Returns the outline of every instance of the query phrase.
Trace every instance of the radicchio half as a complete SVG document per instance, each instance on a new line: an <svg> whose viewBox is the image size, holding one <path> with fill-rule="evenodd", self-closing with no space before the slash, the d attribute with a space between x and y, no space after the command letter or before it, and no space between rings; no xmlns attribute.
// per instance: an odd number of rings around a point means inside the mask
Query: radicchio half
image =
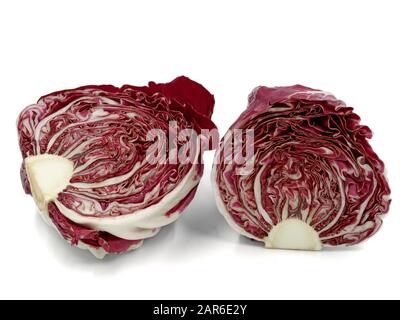
<svg viewBox="0 0 400 320"><path fill-rule="evenodd" d="M266 247L275 248L317 250L324 246L344 246L355 245L373 235L382 225L382 216L388 211L390 202L389 196L390 190L384 174L384 165L366 140L372 137L372 132L368 127L360 124L360 118L343 102L326 92L297 85L289 87L256 87L250 95L248 107L230 128L229 135L236 129L252 129L254 137L254 155L248 160L252 167L243 173L239 165L226 158L226 149L233 146L227 142L228 133L222 140L216 153L213 171L213 180L218 208L230 225L242 235L265 243ZM244 142L241 150L235 152L244 152Z"/></svg>
<svg viewBox="0 0 400 320"><path fill-rule="evenodd" d="M152 129L163 130L168 141L169 122L173 121L179 130L191 128L200 134L201 129L216 129L211 119L215 98L199 84L183 76L165 84L150 82L148 86L140 87L125 85L120 88L109 85L92 85L52 93L40 98L37 103L29 106L23 110L18 119L19 144L24 160L21 170L22 182L26 193L34 193L26 165L42 164L34 170L44 180L41 194L33 194L44 218L55 227L64 238L73 245L89 250L100 259L107 253L121 253L138 247L144 239L155 235L162 227L175 221L192 199L203 172L202 157L198 141L186 146L184 141L179 141L172 147L177 150L181 148L192 149L194 160L187 163L153 163L146 160L147 150L157 142L157 137L150 141ZM67 181L65 185L52 181L48 171L52 166L55 177L65 171ZM50 186L57 192L52 196L44 190Z"/></svg>

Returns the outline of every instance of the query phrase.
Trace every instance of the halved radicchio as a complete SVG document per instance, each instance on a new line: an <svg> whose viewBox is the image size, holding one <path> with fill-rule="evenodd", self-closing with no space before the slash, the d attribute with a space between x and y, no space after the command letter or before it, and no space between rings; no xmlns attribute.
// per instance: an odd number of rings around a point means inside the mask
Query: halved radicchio
<svg viewBox="0 0 400 320"><path fill-rule="evenodd" d="M357 244L371 236L380 228L382 215L388 212L390 190L384 174L384 165L372 149L367 140L372 137L372 131L366 126L360 125L360 118L349 107L329 93L298 85L289 87L258 87L250 94L248 107L231 127L220 143L215 156L213 171L213 181L218 209L234 229L244 236L263 242L268 248L319 250L324 246L347 246ZM252 155L248 156L246 164L234 162L237 154L244 156L246 144L243 133L235 134L236 129L249 130L254 142ZM232 136L240 138L238 143Z"/></svg>
<svg viewBox="0 0 400 320"><path fill-rule="evenodd" d="M150 82L148 86L140 87L125 85L120 88L109 85L92 85L57 92L41 97L37 103L24 109L18 119L19 142L23 158L21 176L25 191L33 196L42 216L59 231L64 238L73 245L90 250L96 256L101 258L107 253L121 253L135 248L142 244L143 239L154 236L162 227L175 221L192 199L203 172L200 143L202 129L216 129L211 119L215 99L203 86L185 77L179 77L169 83L161 84ZM167 151L171 150L189 152L191 158L183 164L178 161L148 161L149 148ZM170 140L169 127L171 122L175 124L177 130L190 129L199 134L194 142L188 142L183 139ZM160 130L164 133L163 140L156 134Z"/></svg>

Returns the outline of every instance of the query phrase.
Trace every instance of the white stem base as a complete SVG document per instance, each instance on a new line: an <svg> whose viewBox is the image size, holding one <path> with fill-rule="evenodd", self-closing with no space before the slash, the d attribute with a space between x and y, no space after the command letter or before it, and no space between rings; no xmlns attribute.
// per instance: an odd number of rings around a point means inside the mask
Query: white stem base
<svg viewBox="0 0 400 320"><path fill-rule="evenodd" d="M279 223L273 227L268 236L264 240L266 248L284 249L305 250L321 250L322 246L317 232L310 226L306 223L300 220L296 219L288 219Z"/></svg>
<svg viewBox="0 0 400 320"><path fill-rule="evenodd" d="M47 204L51 201L56 199L59 192L61 192L68 185L73 173L73 162L63 157L51 154L44 154L25 158L25 166L27 175L30 185L32 195L40 211L47 211Z"/></svg>

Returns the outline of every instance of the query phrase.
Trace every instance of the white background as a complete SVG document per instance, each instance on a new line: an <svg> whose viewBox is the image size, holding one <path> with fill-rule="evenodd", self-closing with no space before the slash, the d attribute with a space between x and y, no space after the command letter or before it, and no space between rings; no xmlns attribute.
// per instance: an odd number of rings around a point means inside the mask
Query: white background
<svg viewBox="0 0 400 320"><path fill-rule="evenodd" d="M260 299L283 298L400 298L399 201L400 197L399 104L400 66L400 1L395 1L164 1L14 1L0 3L1 176L0 191L1 202L0 217L0 298L251 298ZM20 156L14 120L23 107L34 102L42 95L53 91L87 84L144 85L150 80L165 82L183 74L202 83L215 95L216 102L214 119L222 134L246 106L248 93L257 85L290 85L298 83L332 92L353 107L376 134L371 143L387 166L392 192L393 204L380 232L368 242L353 248L337 250L325 250L317 253L267 250L260 245L238 236L217 212L209 183L212 152L206 155L206 171L195 199L179 221L165 229L155 238L149 240L137 251L99 261L85 251L70 247L36 215L33 199L23 193L19 177Z"/></svg>

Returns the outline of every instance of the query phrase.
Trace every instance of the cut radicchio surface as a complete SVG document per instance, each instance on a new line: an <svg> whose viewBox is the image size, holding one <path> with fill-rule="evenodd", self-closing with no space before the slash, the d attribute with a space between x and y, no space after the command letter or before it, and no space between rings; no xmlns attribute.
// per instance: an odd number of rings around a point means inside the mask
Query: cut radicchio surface
<svg viewBox="0 0 400 320"><path fill-rule="evenodd" d="M344 246L355 245L373 235L382 225L382 216L388 211L390 203L390 190L384 174L384 165L372 149L367 140L373 136L368 126L360 125L360 117L349 107L329 93L297 85L289 87L258 87L250 94L248 107L231 127L221 142L215 156L213 171L213 180L218 208L231 226L242 235L263 242L268 248L319 250L324 246ZM243 164L238 165L226 157L226 150L237 144L228 143L231 139L226 139L237 129L253 130L254 148L253 156L248 159L247 168L243 171ZM234 152L244 153L245 143L241 143L242 149Z"/></svg>
<svg viewBox="0 0 400 320"><path fill-rule="evenodd" d="M185 77L179 77L169 83L159 85L151 81L148 86L140 87L125 85L120 88L109 85L92 85L57 92L41 97L38 102L24 109L18 119L19 143L24 161L21 168L21 177L25 191L33 196L42 216L71 244L89 250L100 259L107 253L121 253L135 248L142 244L143 239L154 236L162 227L175 221L192 199L203 172L200 143L202 129L216 129L211 119L215 99L203 86ZM183 164L179 162L148 161L148 149L163 143L169 144L169 150L190 150L191 158ZM176 124L177 130L191 129L199 134L196 141L190 143L177 139L175 144L168 139L170 121ZM151 139L152 129L164 131L165 142L156 135Z"/></svg>

